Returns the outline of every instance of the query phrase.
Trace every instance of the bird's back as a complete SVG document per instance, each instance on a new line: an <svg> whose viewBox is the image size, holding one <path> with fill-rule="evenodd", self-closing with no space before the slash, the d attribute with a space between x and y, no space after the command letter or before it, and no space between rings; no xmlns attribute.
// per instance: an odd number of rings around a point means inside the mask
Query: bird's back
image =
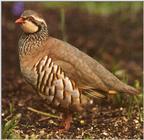
<svg viewBox="0 0 144 140"><path fill-rule="evenodd" d="M124 92L132 94L138 93L138 91L134 88L128 85L127 85L121 81L115 76L105 68L99 63L91 57L81 51L73 46L63 41L56 39L52 37L48 37L47 41L45 42L44 49L53 59L55 63L59 65L65 72L68 76L74 80L81 86L84 88L90 87L91 88L100 90L108 92L111 90L114 90L120 92Z"/></svg>

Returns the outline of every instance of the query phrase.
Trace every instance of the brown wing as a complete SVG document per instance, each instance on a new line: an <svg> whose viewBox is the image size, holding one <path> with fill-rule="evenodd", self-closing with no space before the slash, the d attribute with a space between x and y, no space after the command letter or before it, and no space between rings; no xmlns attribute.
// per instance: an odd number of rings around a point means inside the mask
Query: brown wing
<svg viewBox="0 0 144 140"><path fill-rule="evenodd" d="M109 90L115 90L121 92L131 93L134 94L138 92L136 89L123 83L105 68L95 60L86 54L74 47L67 43L51 37L49 37L46 43L45 48L53 59L56 64L62 67L62 68L69 77L75 81L77 82L80 87L89 87L95 89L101 90L107 92L109 92Z"/></svg>

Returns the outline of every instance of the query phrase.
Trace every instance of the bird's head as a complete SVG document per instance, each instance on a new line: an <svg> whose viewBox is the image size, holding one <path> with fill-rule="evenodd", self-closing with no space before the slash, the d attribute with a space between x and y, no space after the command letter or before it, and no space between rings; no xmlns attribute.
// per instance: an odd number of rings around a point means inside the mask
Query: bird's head
<svg viewBox="0 0 144 140"><path fill-rule="evenodd" d="M44 19L37 13L31 10L25 10L20 17L21 18L18 18L15 22L16 24L20 24L22 29L25 33L32 33L30 34L40 31L42 27L46 26L47 28L47 25Z"/></svg>

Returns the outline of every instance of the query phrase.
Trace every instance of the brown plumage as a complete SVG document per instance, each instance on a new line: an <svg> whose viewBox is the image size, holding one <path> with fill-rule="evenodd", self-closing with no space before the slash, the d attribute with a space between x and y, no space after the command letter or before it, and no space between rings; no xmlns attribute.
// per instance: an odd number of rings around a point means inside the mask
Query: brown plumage
<svg viewBox="0 0 144 140"><path fill-rule="evenodd" d="M19 51L20 65L21 71L27 82L31 84L37 91L42 98L45 99L48 104L55 108L64 110L68 113L75 111L82 111L85 107L89 105L92 98L102 98L105 96L102 93L110 94L112 92L119 92L131 94L135 94L138 93L138 90L122 82L95 60L86 54L82 52L73 46L65 42L49 36L46 23L42 17L35 12L27 9L15 23L20 24L24 32L21 36L19 42ZM69 130L70 124L66 124L65 128Z"/></svg>

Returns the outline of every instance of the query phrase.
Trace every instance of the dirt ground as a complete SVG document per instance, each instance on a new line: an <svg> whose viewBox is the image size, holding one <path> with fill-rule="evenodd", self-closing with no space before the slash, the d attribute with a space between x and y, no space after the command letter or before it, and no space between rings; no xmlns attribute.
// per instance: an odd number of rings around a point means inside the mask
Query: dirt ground
<svg viewBox="0 0 144 140"><path fill-rule="evenodd" d="M24 80L20 73L18 57L17 45L21 30L13 23L17 17L10 12L7 12L7 9L11 10L13 4L7 3L3 3L2 8L2 117L3 123L6 122L6 118L10 118L14 115L18 113L22 114L20 121L14 131L20 133L22 138L34 137L37 138L70 138L68 139L77 138L91 139L108 138L116 138L133 139L142 138L142 123L139 118L138 107L135 106L131 114L131 118L127 117L127 108L123 106L117 106L107 101L102 101L90 110L81 114L75 114L72 126L69 132L60 135L57 130L61 121L60 119L46 118L45 116L39 115L27 109L29 106L45 112L49 112L49 108L39 97L35 92ZM128 78L128 83L134 85L134 81L137 79L142 87L142 70L143 58L142 60L143 53L142 36L143 32L142 27L142 10L139 11L131 15L127 11L122 11L106 16L91 14L85 11L72 8L66 10L65 16L66 20L65 26L67 38L69 43L77 47L91 56L95 58L107 68L113 72L117 70L124 70ZM62 32L60 28L60 14L58 9L44 9L38 6L41 12L46 19L49 29L49 34L57 38L62 39ZM13 104L14 109L12 115L10 115L10 103Z"/></svg>

